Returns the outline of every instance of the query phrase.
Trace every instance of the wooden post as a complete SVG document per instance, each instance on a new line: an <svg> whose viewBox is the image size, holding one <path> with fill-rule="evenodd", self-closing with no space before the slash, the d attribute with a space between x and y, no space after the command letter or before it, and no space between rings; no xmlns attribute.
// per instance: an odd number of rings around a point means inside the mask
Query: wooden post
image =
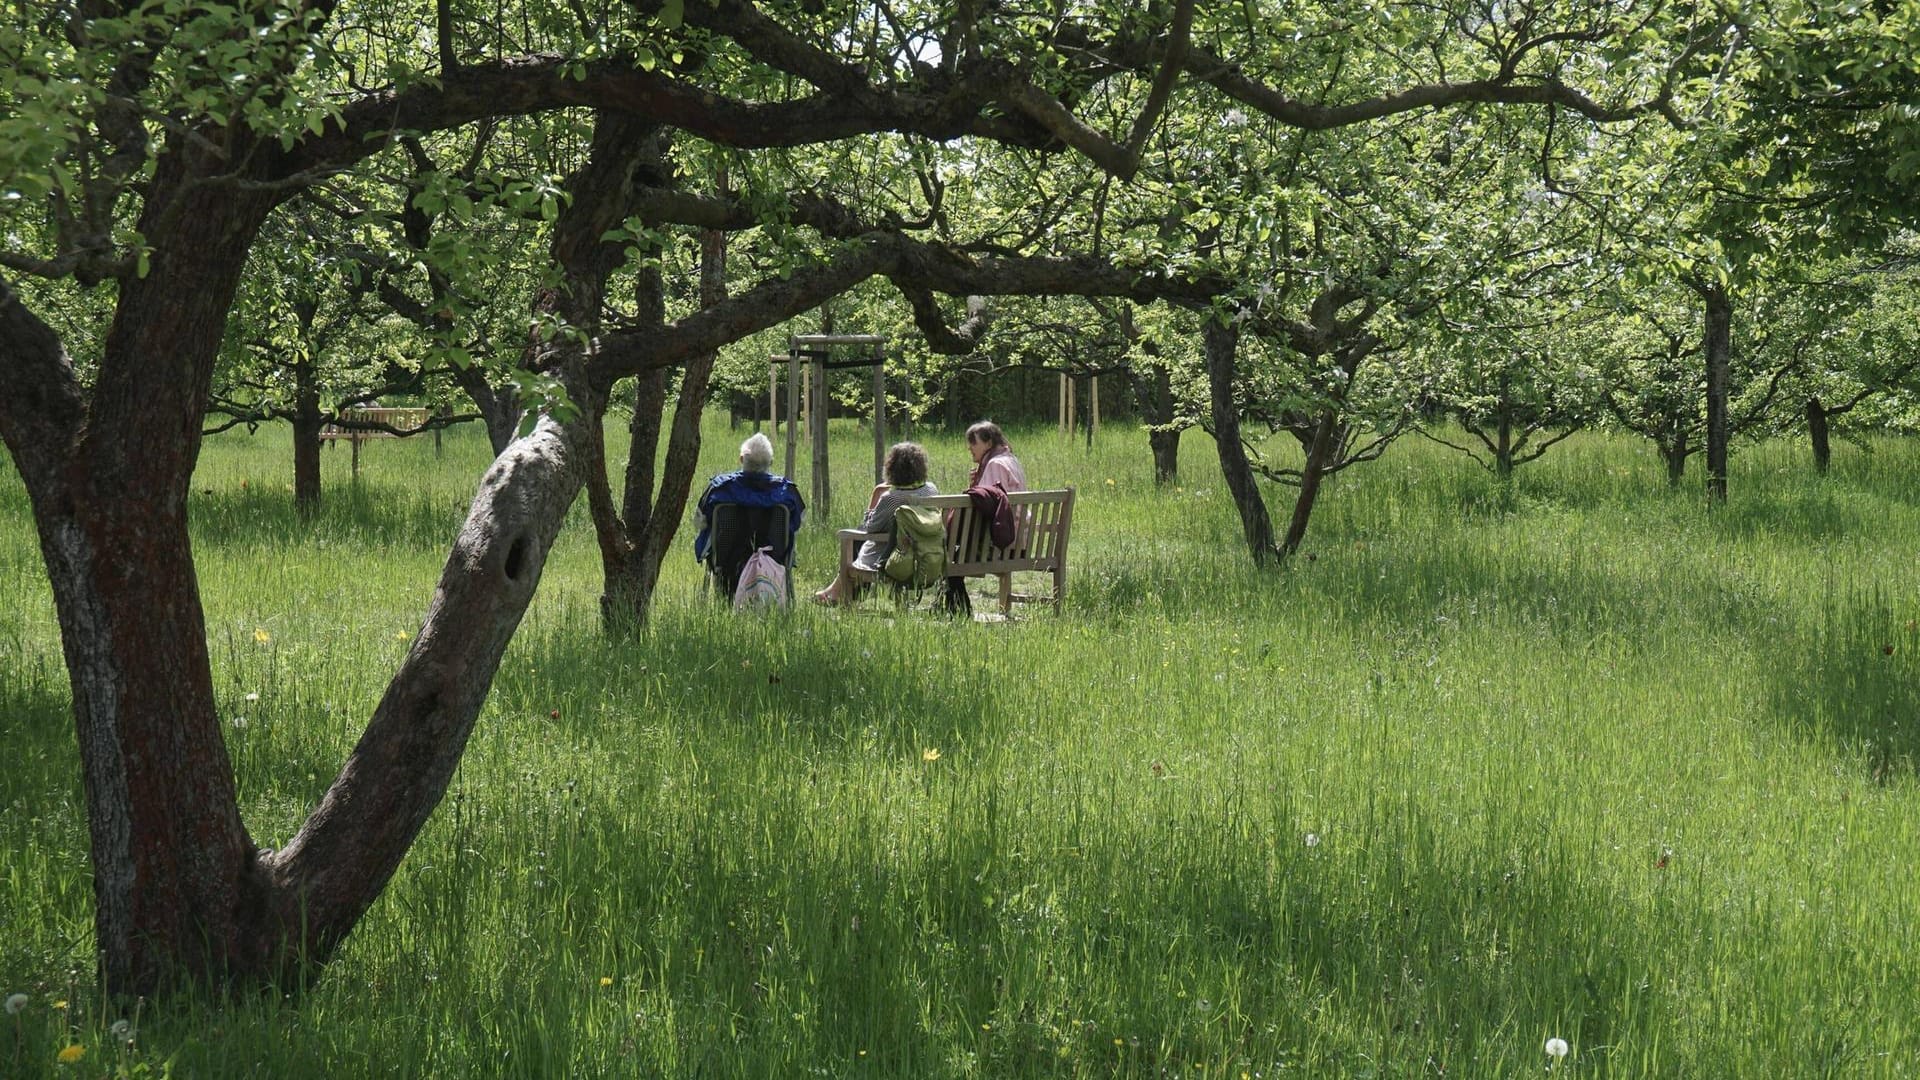
<svg viewBox="0 0 1920 1080"><path fill-rule="evenodd" d="M830 520L830 489L828 473L828 433L830 412L824 353L823 348L812 359L810 366L813 384L812 391L812 406L809 424L813 449L813 480L814 500L819 520Z"/></svg>
<svg viewBox="0 0 1920 1080"><path fill-rule="evenodd" d="M351 454L351 476L357 480L360 470L360 461L362 434L359 430L355 430L350 434Z"/></svg>
<svg viewBox="0 0 1920 1080"><path fill-rule="evenodd" d="M1090 424L1089 433L1090 437L1097 433L1100 422L1100 412L1098 390L1098 375L1090 377L1089 403L1090 407Z"/></svg>
<svg viewBox="0 0 1920 1080"><path fill-rule="evenodd" d="M793 477L796 463L797 441L797 417L799 406L798 382L800 374L797 354L790 353L787 359L786 438L785 447L785 475L790 481ZM814 520L822 520L816 513Z"/></svg>
<svg viewBox="0 0 1920 1080"><path fill-rule="evenodd" d="M772 433L777 436L780 430L779 395L779 376L780 370L778 365L771 356L769 362L769 383L768 412Z"/></svg>
<svg viewBox="0 0 1920 1080"><path fill-rule="evenodd" d="M1057 431L1063 437L1069 434L1069 383L1067 375L1063 373L1059 376L1057 400Z"/></svg>
<svg viewBox="0 0 1920 1080"><path fill-rule="evenodd" d="M884 370L884 353L876 357L873 367L874 417L873 423L875 484L883 479L884 454L887 446L886 437L886 399L887 391Z"/></svg>

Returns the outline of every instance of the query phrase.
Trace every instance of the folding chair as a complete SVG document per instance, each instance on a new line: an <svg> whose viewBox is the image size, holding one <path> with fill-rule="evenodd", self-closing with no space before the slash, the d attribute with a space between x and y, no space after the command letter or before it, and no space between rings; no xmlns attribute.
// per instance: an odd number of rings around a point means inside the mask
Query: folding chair
<svg viewBox="0 0 1920 1080"><path fill-rule="evenodd" d="M731 503L716 503L710 508L711 528L706 564L709 585L723 603L731 601L745 564L754 552L762 547L771 547L773 556L787 569L787 598L790 605L793 600L793 549L788 508L784 506L763 507Z"/></svg>

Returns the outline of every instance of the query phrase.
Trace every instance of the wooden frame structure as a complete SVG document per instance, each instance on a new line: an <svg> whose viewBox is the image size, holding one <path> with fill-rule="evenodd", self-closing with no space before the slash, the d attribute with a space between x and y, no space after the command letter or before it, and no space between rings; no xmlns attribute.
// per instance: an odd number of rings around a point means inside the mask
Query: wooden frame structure
<svg viewBox="0 0 1920 1080"><path fill-rule="evenodd" d="M780 365L786 365L786 435L785 474L790 480L795 474L799 427L804 423L809 433L811 449L809 516L812 521L827 521L831 513L827 433L830 402L827 389L827 371L840 368L871 367L873 390L874 475L876 484L883 479L884 456L887 448L886 421L887 388L884 368L887 337L878 335L811 334L790 336L788 354L770 354L769 404L776 428L780 420ZM831 351L838 346L860 348L866 355L835 361L831 360Z"/></svg>

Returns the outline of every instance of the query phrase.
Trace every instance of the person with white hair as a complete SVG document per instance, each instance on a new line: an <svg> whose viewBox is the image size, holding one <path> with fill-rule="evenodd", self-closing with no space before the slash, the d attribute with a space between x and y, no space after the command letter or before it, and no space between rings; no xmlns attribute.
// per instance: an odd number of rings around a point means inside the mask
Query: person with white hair
<svg viewBox="0 0 1920 1080"><path fill-rule="evenodd" d="M796 485L786 478L770 471L774 456L773 444L764 433L756 432L742 442L739 453L740 469L715 476L697 503L695 520L697 531L694 544L696 559L707 560L711 541L712 509L716 504L735 504L753 507L787 507L788 513L785 549L773 552L779 561L785 562L802 520L805 504Z"/></svg>

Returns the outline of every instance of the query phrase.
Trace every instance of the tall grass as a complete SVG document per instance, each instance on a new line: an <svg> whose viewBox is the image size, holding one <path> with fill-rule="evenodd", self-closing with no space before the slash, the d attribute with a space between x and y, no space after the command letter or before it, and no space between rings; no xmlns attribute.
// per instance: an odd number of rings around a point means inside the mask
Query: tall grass
<svg viewBox="0 0 1920 1080"><path fill-rule="evenodd" d="M1188 436L1180 486L1155 491L1144 437L1111 427L1089 448L1041 430L1013 434L1035 486L1078 486L1067 609L1003 624L956 623L891 604L743 619L713 603L684 551L669 567L651 629L630 641L597 632L597 560L585 520L571 524L500 675L450 795L383 898L318 985L293 998L143 1003L128 1044L91 988L91 888L64 669L30 520L16 478L0 484L0 680L0 992L30 999L0 1030L0 1074L28 1076L1520 1076L1902 1076L1920 1073L1916 628L1920 447L1889 440L1815 478L1792 445L1744 447L1723 509L1667 488L1655 458L1621 439L1577 437L1503 486L1440 448L1407 443L1327 490L1302 559L1284 572L1252 568L1204 439ZM282 843L331 780L417 625L486 454L478 435L370 446L357 485L329 454L327 508L310 524L290 513L285 439L267 433L209 443L192 505L218 687L248 824L262 845ZM872 474L860 431L835 429L835 514L802 533L801 590L823 584ZM957 491L967 462L956 438L931 435L936 482ZM706 431L710 469L726 468L740 435L715 418Z"/></svg>

